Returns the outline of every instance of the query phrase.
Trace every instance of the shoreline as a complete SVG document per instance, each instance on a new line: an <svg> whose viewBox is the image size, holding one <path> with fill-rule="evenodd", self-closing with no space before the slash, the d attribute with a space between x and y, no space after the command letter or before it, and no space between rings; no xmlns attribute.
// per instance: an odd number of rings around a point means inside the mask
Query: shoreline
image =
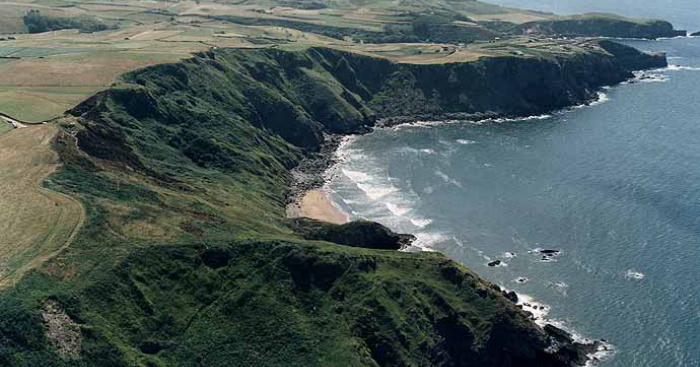
<svg viewBox="0 0 700 367"><path fill-rule="evenodd" d="M342 225L350 222L350 215L341 209L330 196L330 193L322 188L308 190L299 201L288 205L287 210L287 216L291 218L308 218L334 224Z"/></svg>
<svg viewBox="0 0 700 367"><path fill-rule="evenodd" d="M286 214L288 218L295 218L304 217L334 224L345 224L351 222L351 216L342 209L330 196L327 186L332 178L332 168L339 163L338 151L343 142L355 134L339 135L326 134L324 142L319 152L313 153L303 159L301 163L290 172L289 182L286 195ZM373 129L369 128L365 131L357 132L356 134L370 133Z"/></svg>
<svg viewBox="0 0 700 367"><path fill-rule="evenodd" d="M287 216L291 218L304 217L335 224L350 223L351 216L347 213L331 198L328 186L336 173L335 167L342 162L342 158L338 153L343 144L352 136L368 134L378 129L393 129L403 125L410 125L420 123L434 124L445 121L453 123L500 123L509 121L540 119L553 116L551 114L571 112L576 109L598 105L609 101L605 93L611 86L603 86L595 93L595 97L580 104L531 116L508 116L491 112L477 113L462 113L404 116L391 117L377 120L372 127L365 131L342 135L327 135L322 149L303 160L299 166L293 170L288 195ZM562 322L547 317L550 308L538 302L529 295L515 293L517 300L513 302L524 312L529 314L532 321L540 327L551 341L572 347L579 353L579 360L575 362L585 366L594 365L611 357L616 351L615 346L604 339L590 339L582 336ZM637 78L635 74L635 78L631 78L616 85L621 85Z"/></svg>
<svg viewBox="0 0 700 367"><path fill-rule="evenodd" d="M354 133L342 134L325 134L325 140L319 152L314 152L305 157L298 166L291 170L286 195L286 218L293 218L304 217L335 224L344 224L350 222L351 216L347 213L330 197L327 186L333 178L334 174L333 167L340 163L341 159L337 154L341 145L353 136L369 134L378 128L392 128L424 122L429 124L447 121L454 123L498 123L510 121L540 119L550 117L552 113L570 111L577 108L593 106L606 101L604 91L610 86L604 86L597 92L595 97L581 104L543 113L538 115L524 116L507 115L491 112L456 113L408 115L383 118L376 120L374 124Z"/></svg>

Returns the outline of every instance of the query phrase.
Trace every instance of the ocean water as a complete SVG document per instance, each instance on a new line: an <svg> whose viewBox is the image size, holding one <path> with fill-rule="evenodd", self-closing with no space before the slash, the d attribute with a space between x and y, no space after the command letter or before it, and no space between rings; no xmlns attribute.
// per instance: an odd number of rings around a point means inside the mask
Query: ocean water
<svg viewBox="0 0 700 367"><path fill-rule="evenodd" d="M607 339L614 352L602 355L601 367L700 367L700 39L684 38L671 40L626 42L646 51L667 51L673 67L649 72L639 81L602 90L600 102L527 120L476 123L456 122L420 123L384 129L346 141L339 152L343 162L334 168L334 177L329 187L335 200L355 218L374 219L396 230L417 234L419 248L442 252L490 280L545 306L539 316L564 326L583 337ZM544 259L537 249L560 250L561 254ZM485 264L498 258L504 265L492 268Z"/></svg>

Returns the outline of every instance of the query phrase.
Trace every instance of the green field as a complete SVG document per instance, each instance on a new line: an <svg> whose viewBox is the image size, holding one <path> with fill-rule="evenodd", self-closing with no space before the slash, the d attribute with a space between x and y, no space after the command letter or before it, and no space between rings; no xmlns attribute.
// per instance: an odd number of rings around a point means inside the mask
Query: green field
<svg viewBox="0 0 700 367"><path fill-rule="evenodd" d="M13 127L8 123L3 122L1 123L0 124L0 134L13 130Z"/></svg>
<svg viewBox="0 0 700 367"><path fill-rule="evenodd" d="M144 66L176 61L212 47L254 48L279 47L290 50L299 50L314 46L328 47L387 58L393 61L425 64L471 61L487 56L521 55L520 43L525 42L502 33L524 23L578 18L560 18L550 14L507 8L476 1L434 3L429 1L405 2L383 1L366 2L317 0L317 6L310 8L302 2L290 1L279 7L276 1L260 0L245 2L144 2L132 0L86 2L82 1L52 0L4 3L0 24L0 57L16 57L21 59L0 59L0 90L4 101L0 103L0 111L22 120L43 120L60 116L63 111L99 90L110 86L119 74ZM82 33L76 30L63 30L27 35L21 17L30 10L38 10L43 15L65 19L92 19L118 28L94 33ZM619 22L640 24L644 22L603 14L587 14L579 19L604 19ZM547 56L550 52L543 46L534 52L524 51L525 56ZM499 37L499 48L485 47ZM528 45L528 50L534 50L536 45ZM448 52L440 51L446 45Z"/></svg>

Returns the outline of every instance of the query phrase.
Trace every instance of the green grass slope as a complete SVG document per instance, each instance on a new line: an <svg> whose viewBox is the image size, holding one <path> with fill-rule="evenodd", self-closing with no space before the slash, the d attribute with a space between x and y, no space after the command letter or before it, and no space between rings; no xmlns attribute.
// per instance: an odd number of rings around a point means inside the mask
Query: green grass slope
<svg viewBox="0 0 700 367"><path fill-rule="evenodd" d="M688 32L675 30L671 23L661 20L639 20L626 18L608 14L601 14L596 13L577 16L564 17L548 20L530 22L514 27L511 33L522 34L534 34L556 36L581 37L601 37L654 39L668 37L686 36Z"/></svg>
<svg viewBox="0 0 700 367"><path fill-rule="evenodd" d="M56 285L38 274L30 277L16 290L0 299L0 343L0 360L3 366L344 366L467 366L559 366L556 356L543 352L548 343L547 336L493 286L438 254L413 254L268 240L264 241L246 241L217 245L158 246L136 251L108 271L102 272L77 292L72 284ZM39 317L32 308L40 299L27 300L43 291L52 297L82 329L82 346L79 358L63 358L56 355L45 339Z"/></svg>
<svg viewBox="0 0 700 367"><path fill-rule="evenodd" d="M626 62L651 60L622 46L568 58L502 58L465 64L407 65L325 49L286 52L277 50L215 50L176 64L154 66L124 75L119 85L87 100L61 122L62 132L54 144L65 166L45 184L79 199L86 207L87 221L72 246L0 296L0 366L421 366L566 366L586 352L568 342L555 342L493 286L438 254L410 254L364 247L395 248L385 241L402 239L384 228L360 223L346 226L303 225L285 218L285 192L289 171L309 152L318 151L325 132L346 133L365 130L377 116L463 111L534 112L588 99L599 85L620 81L630 74L613 53L624 53ZM551 90L569 96L552 102L545 98Z"/></svg>

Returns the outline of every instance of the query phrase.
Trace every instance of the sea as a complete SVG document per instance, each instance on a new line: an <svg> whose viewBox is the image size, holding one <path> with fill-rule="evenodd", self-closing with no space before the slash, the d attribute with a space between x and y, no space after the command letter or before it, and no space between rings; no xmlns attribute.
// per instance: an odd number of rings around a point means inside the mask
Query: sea
<svg viewBox="0 0 700 367"><path fill-rule="evenodd" d="M333 177L327 187L333 200L355 219L370 219L384 224L397 231L417 235L414 251L439 251L504 288L515 291L540 322L549 322L566 328L579 338L605 339L607 350L597 354L598 365L608 367L700 367L700 38L681 38L652 41L623 41L644 51L667 51L671 67L640 73L634 81L601 90L598 102L525 119L475 122L454 121L422 122L381 129L366 135L348 138L338 151L339 163L328 173ZM565 2L579 4L575 11L585 11L592 0ZM662 7L675 1L657 1L645 6ZM529 1L501 1L520 6ZM556 250L547 256L542 250ZM487 265L499 259L499 266Z"/></svg>

